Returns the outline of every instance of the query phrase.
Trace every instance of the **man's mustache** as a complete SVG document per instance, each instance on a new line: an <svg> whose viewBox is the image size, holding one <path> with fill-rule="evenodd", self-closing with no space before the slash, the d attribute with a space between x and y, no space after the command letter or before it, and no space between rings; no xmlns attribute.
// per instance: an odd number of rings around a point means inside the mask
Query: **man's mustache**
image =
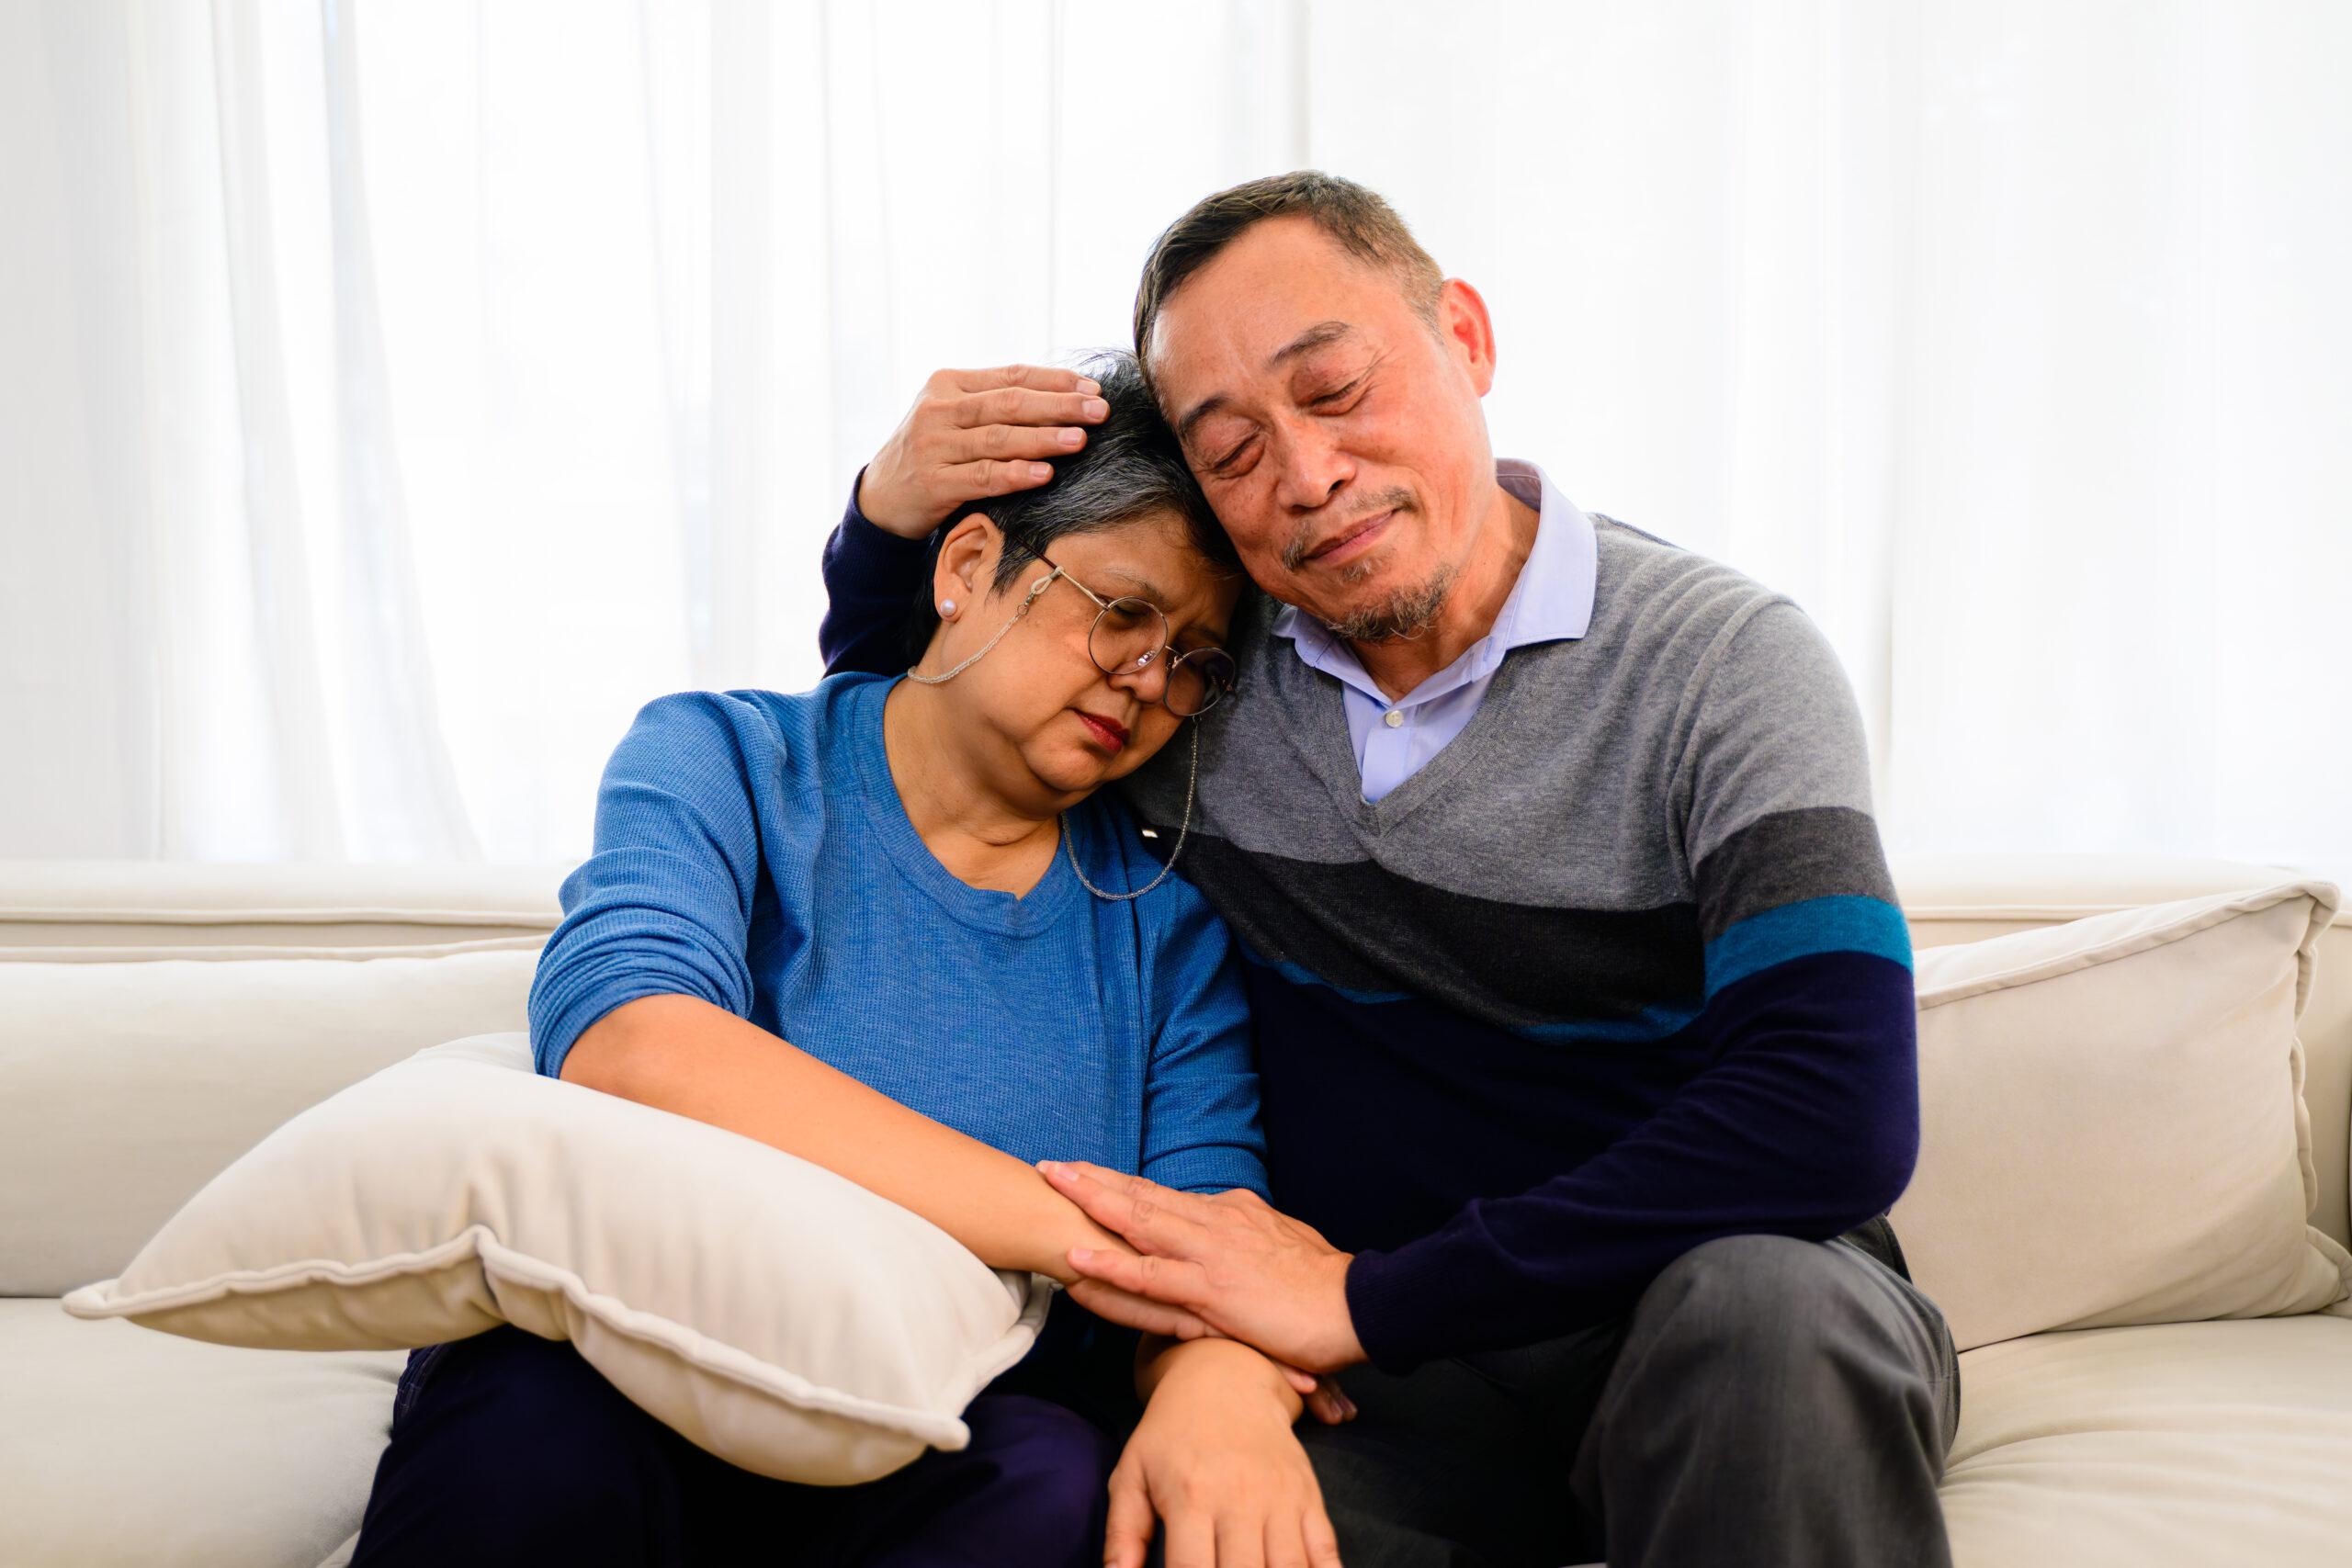
<svg viewBox="0 0 2352 1568"><path fill-rule="evenodd" d="M1281 553L1281 561L1286 570L1296 571L1303 564L1307 553L1320 539L1340 536L1360 522L1393 509L1401 513L1411 509L1411 494L1400 486L1376 494L1349 520L1335 526L1319 517L1302 521Z"/></svg>

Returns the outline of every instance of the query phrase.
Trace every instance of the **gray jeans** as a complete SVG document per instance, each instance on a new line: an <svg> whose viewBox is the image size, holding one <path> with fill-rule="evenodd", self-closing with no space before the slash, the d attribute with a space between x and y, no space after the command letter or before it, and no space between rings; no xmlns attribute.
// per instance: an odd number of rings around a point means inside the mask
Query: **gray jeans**
<svg viewBox="0 0 2352 1568"><path fill-rule="evenodd" d="M1339 1375L1362 1414L1338 1427L1304 1419L1297 1429L1313 1461L1348 1568L1544 1568L1604 1560L1613 1568L1793 1565L1945 1568L1951 1562L1937 1490L1961 1412L1959 1363L1942 1311L1910 1280L1891 1225L1883 1215L1828 1242L1748 1234L1702 1243L1663 1269L1625 1315L1536 1346L1437 1359L1399 1377L1361 1365Z"/></svg>

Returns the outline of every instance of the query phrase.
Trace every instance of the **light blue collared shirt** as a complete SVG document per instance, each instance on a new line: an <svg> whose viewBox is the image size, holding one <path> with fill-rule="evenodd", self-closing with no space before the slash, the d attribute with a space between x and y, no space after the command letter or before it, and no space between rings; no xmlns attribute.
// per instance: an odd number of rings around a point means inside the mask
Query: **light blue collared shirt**
<svg viewBox="0 0 2352 1568"><path fill-rule="evenodd" d="M1540 513L1537 537L1490 631L1451 663L1393 704L1379 689L1349 646L1317 620L1292 605L1278 613L1272 632L1289 637L1305 663L1340 681L1364 799L1376 802L1442 750L1470 721L1507 652L1522 646L1584 636L1590 623L1596 586L1597 545L1591 519L1560 492L1537 464L1508 458L1496 461L1498 483Z"/></svg>

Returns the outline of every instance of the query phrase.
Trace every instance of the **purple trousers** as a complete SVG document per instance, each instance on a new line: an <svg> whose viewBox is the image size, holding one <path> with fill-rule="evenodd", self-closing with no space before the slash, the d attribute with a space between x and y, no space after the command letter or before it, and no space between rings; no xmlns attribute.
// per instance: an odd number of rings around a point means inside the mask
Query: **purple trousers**
<svg viewBox="0 0 2352 1568"><path fill-rule="evenodd" d="M754 1563L828 1568L1018 1564L1023 1568L1094 1568L1102 1560L1107 1478L1117 1456L1112 1438L1075 1410L1032 1394L984 1390L964 1412L973 1440L962 1452L928 1451L894 1473L864 1484L831 1488L779 1481L734 1466L695 1445L627 1399L567 1341L550 1341L505 1324L481 1335L413 1351L396 1394L390 1439L379 1462L352 1568L549 1562L571 1568L682 1568Z"/></svg>

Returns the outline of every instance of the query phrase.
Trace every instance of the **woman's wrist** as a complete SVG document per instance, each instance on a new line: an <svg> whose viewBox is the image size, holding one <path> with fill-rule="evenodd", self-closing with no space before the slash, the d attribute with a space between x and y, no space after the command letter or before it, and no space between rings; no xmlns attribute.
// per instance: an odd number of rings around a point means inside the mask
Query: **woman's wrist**
<svg viewBox="0 0 2352 1568"><path fill-rule="evenodd" d="M1035 1211L1032 1224L1023 1226L1023 1234L1036 1237L1035 1247L1018 1266L1050 1277L1066 1286L1082 1278L1070 1263L1068 1255L1072 1249L1082 1248L1128 1254L1135 1250L1125 1239L1091 1220L1078 1205L1049 1186L1034 1169L1029 1174L1036 1180Z"/></svg>
<svg viewBox="0 0 2352 1568"><path fill-rule="evenodd" d="M1217 1399L1244 1399L1261 1392L1279 1409L1285 1423L1295 1421L1305 1408L1304 1400L1277 1364L1253 1347L1229 1338L1211 1337L1158 1343L1148 1337L1139 1350L1136 1392L1148 1402L1174 1383L1186 1390L1205 1390Z"/></svg>

